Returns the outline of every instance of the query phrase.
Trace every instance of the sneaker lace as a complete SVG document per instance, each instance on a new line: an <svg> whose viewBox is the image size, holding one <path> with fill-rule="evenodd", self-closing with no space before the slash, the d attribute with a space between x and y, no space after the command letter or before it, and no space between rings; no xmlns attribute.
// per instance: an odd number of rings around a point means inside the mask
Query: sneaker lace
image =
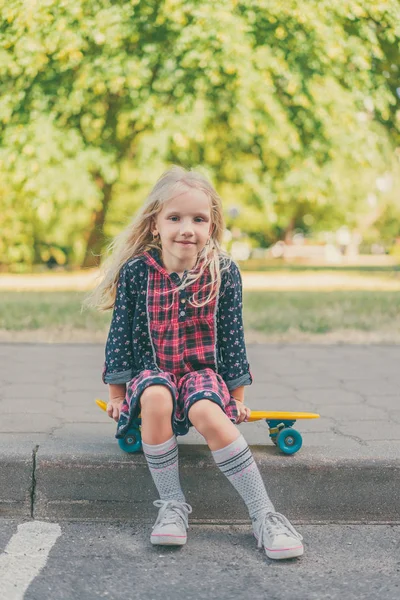
<svg viewBox="0 0 400 600"><path fill-rule="evenodd" d="M162 524L172 524L181 525L182 520L187 530L188 526L188 516L192 511L192 507L188 503L171 500L157 500L153 502L154 506L159 507L160 509L157 519L153 527L153 530L162 520Z"/></svg>
<svg viewBox="0 0 400 600"><path fill-rule="evenodd" d="M302 536L293 526L285 516L277 512L268 512L263 516L259 527L258 544L259 548L267 544L267 538L284 534L297 539L303 540Z"/></svg>

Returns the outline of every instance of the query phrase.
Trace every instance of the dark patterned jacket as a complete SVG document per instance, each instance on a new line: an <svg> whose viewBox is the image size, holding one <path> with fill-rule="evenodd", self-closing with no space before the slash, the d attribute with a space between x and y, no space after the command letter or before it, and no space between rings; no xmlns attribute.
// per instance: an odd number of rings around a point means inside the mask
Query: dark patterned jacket
<svg viewBox="0 0 400 600"><path fill-rule="evenodd" d="M209 292L210 288L201 289L210 279L208 268L199 280L178 293L171 293L181 282L178 273L167 273L157 250L153 249L128 261L121 269L111 324L106 345L103 378L104 383L127 383L145 369L160 370L175 374L178 379L188 372L209 368L220 374L226 383L229 390L252 383L252 377L247 359L242 320L242 282L238 266L232 261L228 270L223 272L219 295L205 306L198 308L191 305L188 300L195 292L197 301L202 301ZM187 276L186 270L181 280Z"/></svg>

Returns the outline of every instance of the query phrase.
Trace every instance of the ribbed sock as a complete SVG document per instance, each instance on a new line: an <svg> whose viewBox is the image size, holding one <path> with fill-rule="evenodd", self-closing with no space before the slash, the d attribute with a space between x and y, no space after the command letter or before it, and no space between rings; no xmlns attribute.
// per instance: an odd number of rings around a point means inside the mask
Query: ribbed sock
<svg viewBox="0 0 400 600"><path fill-rule="evenodd" d="M143 451L145 456L154 482L158 491L161 500L177 500L183 502L185 501L185 497L181 488L179 477L178 454L178 445L175 435L170 440L158 445L150 445L142 442Z"/></svg>
<svg viewBox="0 0 400 600"><path fill-rule="evenodd" d="M234 442L223 448L212 452L213 457L218 467L230 481L245 502L252 520L267 512L275 512L274 507L268 495L260 473L246 441L241 434Z"/></svg>

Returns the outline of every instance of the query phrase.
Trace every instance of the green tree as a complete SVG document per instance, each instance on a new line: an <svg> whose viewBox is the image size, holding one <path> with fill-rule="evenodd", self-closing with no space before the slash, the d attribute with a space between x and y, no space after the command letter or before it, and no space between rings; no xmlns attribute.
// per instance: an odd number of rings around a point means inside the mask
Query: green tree
<svg viewBox="0 0 400 600"><path fill-rule="evenodd" d="M53 247L66 248L67 260L80 256L83 266L96 265L107 234L107 220L118 221L121 189L132 190L135 204L169 162L205 168L230 204L241 204L243 216L250 206L254 235L277 228L287 235L296 221L313 212L328 223L360 213L372 181L385 170L393 169L393 145L397 131L395 86L384 74L398 51L399 6L395 0L338 2L295 0L192 1L178 0L70 0L66 2L27 3L20 0L1 1L0 76L0 197L9 214L17 213L25 228L24 240L14 232L1 249L0 262L39 261Z"/></svg>

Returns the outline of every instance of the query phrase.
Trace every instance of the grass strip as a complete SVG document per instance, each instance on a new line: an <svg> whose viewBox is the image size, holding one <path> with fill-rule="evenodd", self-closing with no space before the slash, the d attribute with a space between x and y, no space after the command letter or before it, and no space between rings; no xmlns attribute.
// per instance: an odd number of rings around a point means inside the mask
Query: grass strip
<svg viewBox="0 0 400 600"><path fill-rule="evenodd" d="M244 319L245 329L268 335L295 331L313 334L323 334L336 331L351 330L370 332L387 332L400 333L400 291L343 291L318 292L310 291L248 291L244 293ZM81 311L81 304L84 294L80 292L2 292L0 302L0 330L15 331L68 328L85 331L107 331L112 313L100 313L91 310Z"/></svg>

